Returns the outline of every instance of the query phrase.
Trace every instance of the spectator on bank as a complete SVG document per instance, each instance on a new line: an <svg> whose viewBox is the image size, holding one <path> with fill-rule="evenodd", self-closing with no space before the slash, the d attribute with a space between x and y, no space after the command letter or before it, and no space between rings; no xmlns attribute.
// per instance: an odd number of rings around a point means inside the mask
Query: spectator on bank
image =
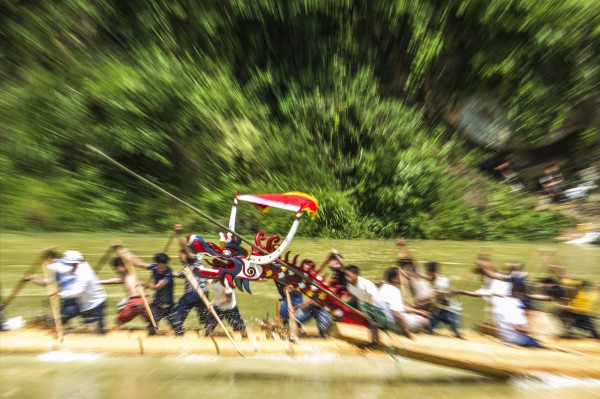
<svg viewBox="0 0 600 399"><path fill-rule="evenodd" d="M557 163L549 166L544 169L544 175L538 180L543 189L551 198L554 202L558 202L564 199L564 194L565 186L564 179Z"/></svg>

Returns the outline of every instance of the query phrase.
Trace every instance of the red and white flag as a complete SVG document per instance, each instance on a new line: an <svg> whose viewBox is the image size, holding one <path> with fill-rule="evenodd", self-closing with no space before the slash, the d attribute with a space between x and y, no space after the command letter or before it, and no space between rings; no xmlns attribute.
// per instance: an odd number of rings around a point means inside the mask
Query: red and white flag
<svg viewBox="0 0 600 399"><path fill-rule="evenodd" d="M298 192L287 192L289 193L277 194L256 194L240 195L237 199L244 201L249 202L259 207L265 212L269 210L269 208L273 207L291 211L299 212L304 211L309 213L313 217L317 215L318 202L316 198L309 194Z"/></svg>

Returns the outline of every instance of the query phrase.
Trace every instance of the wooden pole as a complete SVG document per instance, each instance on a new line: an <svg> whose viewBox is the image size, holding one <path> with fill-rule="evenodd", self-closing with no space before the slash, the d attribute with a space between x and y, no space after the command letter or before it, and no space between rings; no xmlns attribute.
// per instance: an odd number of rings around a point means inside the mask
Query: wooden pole
<svg viewBox="0 0 600 399"><path fill-rule="evenodd" d="M23 278L28 275L35 274L35 273L41 265L43 260L47 259L50 252L54 251L57 247L51 247L42 251L40 254L24 273L22 277L17 283L9 295L2 304L3 311L12 301L17 295L20 291L26 282Z"/></svg>
<svg viewBox="0 0 600 399"><path fill-rule="evenodd" d="M94 267L94 271L97 275L109 259L108 258L115 252L113 251L117 250L121 245L122 244L117 242L113 244L108 248L104 254L98 261Z"/></svg>
<svg viewBox="0 0 600 399"><path fill-rule="evenodd" d="M120 256L124 263L128 273L132 274L137 282L136 287L141 297L144 307L147 312L151 322L154 328L158 331L158 327L153 315L146 296L145 291L137 276L137 274L133 266L129 257L122 254Z"/></svg>
<svg viewBox="0 0 600 399"><path fill-rule="evenodd" d="M289 290L285 286L284 291L285 291L288 308L288 317L289 321L290 335L289 337L290 341L294 341L297 338L298 334L296 320L294 313L291 297Z"/></svg>
<svg viewBox="0 0 600 399"><path fill-rule="evenodd" d="M194 289L198 295L204 303L215 319L223 329L225 333L237 351L241 355L239 356L245 357L238 347L219 317L213 307L204 293L200 288L196 279L193 274L192 270L186 265L182 270L187 280Z"/></svg>
<svg viewBox="0 0 600 399"><path fill-rule="evenodd" d="M556 250L549 249L551 250L545 250L542 252L546 252L546 254L545 258L543 258L539 268L537 268L535 272L532 276L532 279L535 279L539 274L543 268L547 265L551 258L557 258L556 254Z"/></svg>
<svg viewBox="0 0 600 399"><path fill-rule="evenodd" d="M176 234L172 233L169 238L164 248L163 253L167 254L170 248L172 242Z"/></svg>
<svg viewBox="0 0 600 399"><path fill-rule="evenodd" d="M48 269L48 265L49 261L44 261L42 265L42 269L44 276L47 281L47 288L49 296L49 301L52 312L56 330L57 338L61 343L63 339L63 329L61 317L60 304L59 296L58 295L59 291L57 282L55 276L51 277Z"/></svg>

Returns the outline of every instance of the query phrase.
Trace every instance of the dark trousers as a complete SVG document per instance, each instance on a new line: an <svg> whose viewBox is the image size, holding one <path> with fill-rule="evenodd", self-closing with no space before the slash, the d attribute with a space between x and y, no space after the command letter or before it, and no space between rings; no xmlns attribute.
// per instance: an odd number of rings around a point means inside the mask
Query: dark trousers
<svg viewBox="0 0 600 399"><path fill-rule="evenodd" d="M218 317L222 320L227 320L230 325L232 326L234 331L242 331L246 329L244 322L240 314L237 305L233 309L227 310L220 310L219 308L215 308ZM217 325L217 320L210 313L206 324L207 330L212 331Z"/></svg>
<svg viewBox="0 0 600 399"><path fill-rule="evenodd" d="M317 305L314 304L304 308L296 311L294 315L295 319L299 324L303 324L311 318L315 318L319 333L321 337L328 337L327 330L331 322L331 315L324 309Z"/></svg>
<svg viewBox="0 0 600 399"><path fill-rule="evenodd" d="M74 298L68 298L62 300L61 313L61 320L63 325L66 325L69 320L75 317L80 315L80 310L78 304Z"/></svg>
<svg viewBox="0 0 600 399"><path fill-rule="evenodd" d="M591 317L588 315L577 313L572 312L565 310L559 314L559 318L560 318L566 330L570 329L571 327L575 327L580 329L586 331L590 332L593 337L597 339L600 338L597 331L594 326Z"/></svg>
<svg viewBox="0 0 600 399"><path fill-rule="evenodd" d="M176 313L173 312L174 306L171 304L167 304L154 302L150 305L150 309L157 326L160 321L161 320L166 317L171 326L175 331L176 321ZM155 335L157 331L149 320L148 327L148 331L149 335Z"/></svg>
<svg viewBox="0 0 600 399"><path fill-rule="evenodd" d="M63 300L61 311L61 319L63 326L71 319L77 316L82 316L86 324L97 323L97 332L101 334L105 334L104 323L104 309L106 301L91 309L82 312L75 298L68 298Z"/></svg>
<svg viewBox="0 0 600 399"><path fill-rule="evenodd" d="M208 317L208 311L205 304L196 292L185 292L173 309L173 313L175 314L173 323L175 332L178 336L184 333L183 325L190 311L195 307L200 325L201 324L206 324Z"/></svg>
<svg viewBox="0 0 600 399"><path fill-rule="evenodd" d="M431 323L428 332L431 333L440 322L442 322L450 327L450 328L457 338L462 338L458 330L459 322L459 315L444 309L434 308L431 314Z"/></svg>

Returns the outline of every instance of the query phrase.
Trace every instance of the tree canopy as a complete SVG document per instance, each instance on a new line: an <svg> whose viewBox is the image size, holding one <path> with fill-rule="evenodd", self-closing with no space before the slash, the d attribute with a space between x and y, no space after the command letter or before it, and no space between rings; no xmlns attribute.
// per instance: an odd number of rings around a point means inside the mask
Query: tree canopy
<svg viewBox="0 0 600 399"><path fill-rule="evenodd" d="M8 0L0 4L0 122L3 229L166 229L176 220L195 224L198 217L96 158L83 145L97 145L120 162L220 218L225 218L237 187L244 192L306 191L318 197L322 209L315 222L303 225L303 234L342 237L406 236L463 239L540 238L554 234L565 221L553 212L533 210L534 199L518 195L478 174L475 167L487 154L464 143L446 116L452 107L480 92L493 97L504 107L509 122L525 142L535 143L561 129L576 130L588 146L599 144L598 123L590 110L597 110L600 75L600 3L578 0L545 3L528 0L468 1L407 0L399 1L297 0L293 1L175 0L134 2L85 0L26 1ZM241 227L279 229L288 219L282 215L266 218L254 213L242 217Z"/></svg>

